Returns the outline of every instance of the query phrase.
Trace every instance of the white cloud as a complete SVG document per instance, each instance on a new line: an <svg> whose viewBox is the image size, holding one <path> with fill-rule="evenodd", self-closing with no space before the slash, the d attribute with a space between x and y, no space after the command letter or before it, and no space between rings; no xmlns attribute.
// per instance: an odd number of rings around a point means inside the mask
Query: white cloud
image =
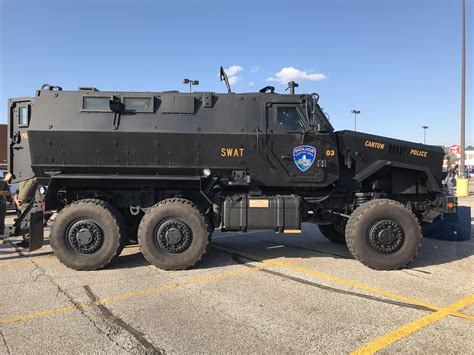
<svg viewBox="0 0 474 355"><path fill-rule="evenodd" d="M245 70L244 69L244 68L238 65L233 65L226 69L225 70L229 80L229 84L232 85L242 79L242 78L236 75L238 73Z"/></svg>
<svg viewBox="0 0 474 355"><path fill-rule="evenodd" d="M253 81L249 82L248 86L249 85L250 86L254 86L255 84Z"/></svg>
<svg viewBox="0 0 474 355"><path fill-rule="evenodd" d="M261 69L257 66L255 66L251 68L250 71L250 72L255 73L253 72L257 72Z"/></svg>
<svg viewBox="0 0 474 355"><path fill-rule="evenodd" d="M237 76L228 76L230 86L231 85L233 85L240 80L241 80L241 78Z"/></svg>
<svg viewBox="0 0 474 355"><path fill-rule="evenodd" d="M243 67L242 67L238 65L232 65L232 66L226 69L225 70L226 74L227 72L228 77L234 76L239 72L244 70Z"/></svg>
<svg viewBox="0 0 474 355"><path fill-rule="evenodd" d="M290 81L303 80L310 80L317 81L326 79L325 75L321 73L309 73L305 71L302 71L293 67L284 67L278 72L274 74L274 77L269 77L266 81L272 81L282 83L286 83Z"/></svg>

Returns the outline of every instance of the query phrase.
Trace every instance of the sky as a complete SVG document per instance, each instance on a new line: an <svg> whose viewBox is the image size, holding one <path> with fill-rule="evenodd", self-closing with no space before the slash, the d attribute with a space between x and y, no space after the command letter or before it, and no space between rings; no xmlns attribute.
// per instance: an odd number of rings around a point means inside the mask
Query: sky
<svg viewBox="0 0 474 355"><path fill-rule="evenodd" d="M183 78L199 80L197 91L225 92L225 85L219 81L218 72L220 65L227 69L234 92L252 92L268 85L275 86L277 92L284 93L289 79L298 82L297 93L320 93L320 102L336 130L354 129L353 109L361 110L357 120L357 130L416 142L423 142L422 125L427 125L427 143L437 145L460 144L461 58L461 0L314 0L222 1L74 0L0 0L0 124L7 121L7 100L11 97L33 96L43 83L61 86L65 90L76 90L80 86L93 86L101 90L120 91L138 91L189 90L181 82ZM474 0L466 0L467 33L466 144L474 145L473 70L473 28Z"/></svg>

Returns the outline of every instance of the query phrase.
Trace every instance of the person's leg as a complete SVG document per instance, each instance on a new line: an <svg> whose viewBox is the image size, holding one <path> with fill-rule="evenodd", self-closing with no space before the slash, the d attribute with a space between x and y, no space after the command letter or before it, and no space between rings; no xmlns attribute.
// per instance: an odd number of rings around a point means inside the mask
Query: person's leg
<svg viewBox="0 0 474 355"><path fill-rule="evenodd" d="M23 213L27 207L29 203L33 200L35 196L36 190L38 187L38 183L36 177L33 177L33 178L20 182L19 187L19 192L18 197L22 203L19 207L19 208L22 214Z"/></svg>
<svg viewBox="0 0 474 355"><path fill-rule="evenodd" d="M22 203L19 207L20 212L23 213L26 209L31 201L34 199L36 191L38 187L38 183L36 177L20 182L19 186L19 190L18 197L22 202ZM29 234L23 234L23 241L15 244L26 249L29 245Z"/></svg>
<svg viewBox="0 0 474 355"><path fill-rule="evenodd" d="M5 220L7 208L7 204L6 199L4 196L0 196L0 244L3 243L4 236Z"/></svg>

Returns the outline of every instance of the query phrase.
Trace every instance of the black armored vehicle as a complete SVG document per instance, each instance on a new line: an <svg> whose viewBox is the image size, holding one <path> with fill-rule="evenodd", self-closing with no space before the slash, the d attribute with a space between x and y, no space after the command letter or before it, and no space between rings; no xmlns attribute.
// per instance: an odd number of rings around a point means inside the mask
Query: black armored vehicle
<svg viewBox="0 0 474 355"><path fill-rule="evenodd" d="M456 212L456 198L442 192L442 148L351 131L335 131L319 106L317 94L294 94L295 82L290 82L290 94L276 94L273 87L266 87L258 92L232 94L225 72L221 68L221 77L226 83L228 92L224 94L209 92L181 93L176 91L162 92L103 92L89 86L75 91L64 91L59 87L44 85L33 97L9 99L9 166L16 182L34 178L40 183L36 197L17 221L12 234L30 233L30 249L40 248L43 238L43 225L53 211L58 211L50 232L51 247L63 264L78 270L91 270L104 267L116 258L130 239L137 240L147 261L163 269L184 269L192 266L201 258L216 227L226 231L271 230L281 233L300 233L302 222L316 223L325 237L336 243L345 243L354 257L373 269L395 269L403 267L415 258L422 243L421 224L431 222L443 214Z"/></svg>

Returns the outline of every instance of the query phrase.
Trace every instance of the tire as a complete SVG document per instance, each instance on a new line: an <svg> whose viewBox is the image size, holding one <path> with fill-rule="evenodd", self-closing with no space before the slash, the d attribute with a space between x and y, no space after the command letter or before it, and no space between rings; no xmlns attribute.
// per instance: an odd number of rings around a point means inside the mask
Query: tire
<svg viewBox="0 0 474 355"><path fill-rule="evenodd" d="M322 235L332 242L336 244L342 244L340 245L346 244L345 233L345 229L347 220L343 218L339 218L336 222L332 224L322 225L318 225L319 230L321 231Z"/></svg>
<svg viewBox="0 0 474 355"><path fill-rule="evenodd" d="M127 242L126 227L121 215L112 205L104 201L95 199L85 199L73 203L65 207L58 213L52 226L50 234L51 246L55 254L62 263L70 268L77 270L96 270L104 267L114 260L117 259Z"/></svg>
<svg viewBox="0 0 474 355"><path fill-rule="evenodd" d="M358 207L349 218L346 228L346 242L353 257L372 269L381 270L393 270L403 268L416 258L422 243L422 233L420 225L415 215L403 205L397 201L386 199L375 199L367 202Z"/></svg>
<svg viewBox="0 0 474 355"><path fill-rule="evenodd" d="M212 230L208 219L191 201L179 198L174 198L162 201L151 208L142 219L139 226L138 235L138 241L142 252L145 258L152 264L160 269L169 270L182 270L190 267L200 260L206 249Z"/></svg>

